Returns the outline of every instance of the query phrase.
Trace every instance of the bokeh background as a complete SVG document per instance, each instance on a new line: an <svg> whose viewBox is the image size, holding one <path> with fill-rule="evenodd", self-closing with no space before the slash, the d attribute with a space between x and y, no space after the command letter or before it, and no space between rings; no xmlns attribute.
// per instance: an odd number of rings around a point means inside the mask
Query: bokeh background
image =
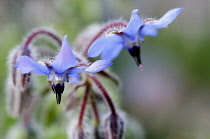
<svg viewBox="0 0 210 139"><path fill-rule="evenodd" d="M0 138L4 138L8 131L17 121L15 118L10 117L6 110L5 97L7 92L4 91L7 73L6 60L9 50L21 42L26 33L37 27L41 26L52 27L62 35L68 34L68 40L72 45L76 36L87 26L93 23L103 23L107 21L121 17L128 21L132 10L138 8L140 17L161 17L164 13L173 8L182 7L185 9L168 28L159 30L159 34L156 38L147 37L142 47L142 58L144 70L141 72L136 66L131 56L124 50L117 59L113 61L114 63L111 69L121 78L122 86L119 94L122 98L122 109L126 111L132 117L138 120L143 129L145 139L206 139L210 138L210 46L210 1L208 0L115 0L58 0L0 0Z"/></svg>

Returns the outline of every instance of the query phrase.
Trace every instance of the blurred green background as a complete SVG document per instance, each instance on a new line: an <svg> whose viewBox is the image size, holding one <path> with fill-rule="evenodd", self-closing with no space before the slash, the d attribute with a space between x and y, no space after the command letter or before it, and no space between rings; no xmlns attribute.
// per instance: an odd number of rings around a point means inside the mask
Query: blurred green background
<svg viewBox="0 0 210 139"><path fill-rule="evenodd" d="M145 133L145 139L210 139L210 50L210 0L118 0L113 1L111 0L37 0L0 0L0 83L0 138L3 138L7 132L16 121L7 113L5 103L5 97L7 92L4 91L7 72L6 60L9 50L21 42L26 33L37 27L41 26L52 27L62 35L68 34L68 39L71 45L76 37L87 25L98 22L103 23L107 21L121 17L129 21L130 14L133 9L139 9L139 15L142 17L153 17L160 18L164 13L173 8L180 7L184 8L184 10L167 29L161 29L158 36L154 38L146 37L142 49L142 58L144 70L141 72L136 66L131 56L124 50L114 62L112 69L120 78L123 84L120 93L122 97L122 106L124 110L137 119L142 126Z"/></svg>

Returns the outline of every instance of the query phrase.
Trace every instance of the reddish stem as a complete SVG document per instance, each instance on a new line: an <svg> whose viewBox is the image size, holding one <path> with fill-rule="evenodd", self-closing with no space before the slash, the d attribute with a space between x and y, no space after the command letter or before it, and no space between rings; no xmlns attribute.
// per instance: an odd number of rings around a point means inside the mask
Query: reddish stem
<svg viewBox="0 0 210 139"><path fill-rule="evenodd" d="M14 85L16 86L16 68L14 68L15 63L16 65L16 60L18 56L18 52L15 52L12 62L12 68L11 66L12 72L12 80Z"/></svg>
<svg viewBox="0 0 210 139"><path fill-rule="evenodd" d="M126 27L127 25L125 23L121 22L113 22L111 23L110 23L104 26L93 38L82 53L83 57L84 56L86 55L89 48L94 41L98 38L109 28L113 27L117 27L121 26Z"/></svg>
<svg viewBox="0 0 210 139"><path fill-rule="evenodd" d="M88 84L86 87L84 96L82 102L80 111L79 116L78 125L76 126L81 127L82 125L82 123L85 110L87 102L87 101L89 94L90 90L90 86Z"/></svg>
<svg viewBox="0 0 210 139"><path fill-rule="evenodd" d="M60 47L62 43L60 38L58 36L51 32L45 29L38 29L40 30L36 30L36 31L31 33L30 35L25 38L27 38L23 44L22 48L25 50L27 50L27 49L29 45L33 40L35 38L39 35L45 35L51 38L53 39L51 40L55 40L59 45Z"/></svg>
<svg viewBox="0 0 210 139"><path fill-rule="evenodd" d="M91 106L95 120L97 123L98 125L99 119L98 110L96 106L96 103L94 99L94 96L91 95Z"/></svg>
<svg viewBox="0 0 210 139"><path fill-rule="evenodd" d="M104 97L104 98L106 101L111 111L112 115L116 115L116 111L113 103L109 95L99 80L94 76L89 76L99 89L102 93Z"/></svg>
<svg viewBox="0 0 210 139"><path fill-rule="evenodd" d="M120 85L120 83L118 79L117 80L117 75L116 77L113 73L109 73L108 71L103 70L97 73L99 73L99 74L105 77L110 79L111 80L118 86Z"/></svg>

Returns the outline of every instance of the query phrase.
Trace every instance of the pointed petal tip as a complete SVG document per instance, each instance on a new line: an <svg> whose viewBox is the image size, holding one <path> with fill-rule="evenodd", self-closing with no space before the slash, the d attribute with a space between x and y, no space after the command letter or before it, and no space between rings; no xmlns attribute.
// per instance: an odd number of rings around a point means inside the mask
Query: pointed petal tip
<svg viewBox="0 0 210 139"><path fill-rule="evenodd" d="M134 9L135 10L131 10L133 11L131 12L136 14L139 10L138 9Z"/></svg>
<svg viewBox="0 0 210 139"><path fill-rule="evenodd" d="M175 20L176 18L181 12L184 8L175 8L173 9L172 9L168 11L158 20L151 25L153 25L158 29L168 26L172 21L173 23L174 18Z"/></svg>
<svg viewBox="0 0 210 139"><path fill-rule="evenodd" d="M183 8L174 8L180 11L183 11L185 9Z"/></svg>
<svg viewBox="0 0 210 139"><path fill-rule="evenodd" d="M67 41L67 35L64 35L63 39L62 40L62 47L63 45L63 44L67 43L69 45Z"/></svg>
<svg viewBox="0 0 210 139"><path fill-rule="evenodd" d="M143 66L141 64L137 67L139 67L140 71L143 71Z"/></svg>
<svg viewBox="0 0 210 139"><path fill-rule="evenodd" d="M62 40L62 45L60 51L57 56L55 60L52 62L50 66L52 66L55 72L57 73L61 73L65 72L68 68L73 67L75 66L77 61L76 62L76 58L67 40L66 41L67 35L65 35Z"/></svg>
<svg viewBox="0 0 210 139"><path fill-rule="evenodd" d="M178 13L177 14L177 15L181 13L184 9L185 8L173 8L175 9L171 9L173 10Z"/></svg>
<svg viewBox="0 0 210 139"><path fill-rule="evenodd" d="M69 35L64 35L63 39L67 39L67 36Z"/></svg>

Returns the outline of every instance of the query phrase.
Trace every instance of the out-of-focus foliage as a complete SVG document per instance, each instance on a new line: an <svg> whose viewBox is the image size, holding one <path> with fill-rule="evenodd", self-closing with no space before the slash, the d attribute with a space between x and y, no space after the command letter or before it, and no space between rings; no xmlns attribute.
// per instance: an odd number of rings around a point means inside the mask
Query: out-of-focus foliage
<svg viewBox="0 0 210 139"><path fill-rule="evenodd" d="M176 139L185 139L210 138L209 127L210 129L210 63L210 36L209 38L210 22L210 2L206 0L159 0L155 1L151 0L119 0L115 1L109 0L90 0L86 1L82 0L35 0L18 0L14 1L2 0L0 2L0 68L0 97L0 138L8 137L13 132L26 136L24 132L18 124L18 120L9 116L6 110L5 101L6 92L4 92L5 82L7 70L6 58L9 50L19 43L20 43L24 35L33 28L41 26L53 27L63 35L68 34L71 45L74 39L83 28L88 25L97 22L103 22L121 17L128 20L132 9L139 9L140 16L147 17L161 17L164 13L170 9L183 6L184 10L180 15L167 29L163 29L159 31L159 35L155 38L147 37L142 47L142 56L144 71L140 73L133 60L125 51L115 60L112 68L120 77L123 84L120 93L123 95L122 104L127 112L136 118L142 126L147 139L161 139L165 138ZM41 113L35 118L44 123L48 131L46 134L46 139L60 138L58 139L66 138L64 130L55 122L60 120L59 114L62 107L55 105L54 97L50 93L48 97L52 97L52 101L46 102L46 108L36 110ZM41 135L45 133L35 125L34 132L40 132ZM43 116L46 111L47 117ZM111 89L113 87L106 87Z"/></svg>

